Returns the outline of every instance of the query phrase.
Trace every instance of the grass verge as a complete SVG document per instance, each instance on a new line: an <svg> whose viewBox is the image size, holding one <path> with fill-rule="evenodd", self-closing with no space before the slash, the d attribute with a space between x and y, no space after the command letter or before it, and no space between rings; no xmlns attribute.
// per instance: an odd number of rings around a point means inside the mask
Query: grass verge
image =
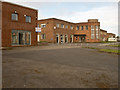
<svg viewBox="0 0 120 90"><path fill-rule="evenodd" d="M110 45L108 46L116 47L120 47L120 45Z"/></svg>
<svg viewBox="0 0 120 90"><path fill-rule="evenodd" d="M110 49L101 49L93 47L82 47L84 48L95 49L101 52L105 52L110 53L120 54L120 50Z"/></svg>
<svg viewBox="0 0 120 90"><path fill-rule="evenodd" d="M112 53L119 54L120 54L120 50L108 49L99 49L99 51L104 52Z"/></svg>

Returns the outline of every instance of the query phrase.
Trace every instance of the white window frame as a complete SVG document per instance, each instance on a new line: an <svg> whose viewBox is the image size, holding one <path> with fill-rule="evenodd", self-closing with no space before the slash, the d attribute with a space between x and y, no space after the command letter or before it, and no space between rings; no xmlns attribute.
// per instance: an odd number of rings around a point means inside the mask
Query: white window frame
<svg viewBox="0 0 120 90"><path fill-rule="evenodd" d="M73 26L71 24L70 29L73 30Z"/></svg>
<svg viewBox="0 0 120 90"><path fill-rule="evenodd" d="M95 26L91 25L91 39L94 39L95 38L94 31L94 27Z"/></svg>
<svg viewBox="0 0 120 90"><path fill-rule="evenodd" d="M79 26L78 27L77 25L76 30L79 30Z"/></svg>
<svg viewBox="0 0 120 90"><path fill-rule="evenodd" d="M88 25L85 25L85 30L88 30ZM87 28L86 29L86 27L87 27Z"/></svg>
<svg viewBox="0 0 120 90"><path fill-rule="evenodd" d="M68 27L68 25L65 25L66 30Z"/></svg>
<svg viewBox="0 0 120 90"><path fill-rule="evenodd" d="M31 16L27 16L26 15L25 20L27 23L31 23ZM27 20L28 17L28 22Z"/></svg>
<svg viewBox="0 0 120 90"><path fill-rule="evenodd" d="M56 23L56 27L60 28L59 27L59 23Z"/></svg>
<svg viewBox="0 0 120 90"><path fill-rule="evenodd" d="M84 26L82 24L81 29L82 30L84 30Z"/></svg>
<svg viewBox="0 0 120 90"><path fill-rule="evenodd" d="M46 24L41 24L41 28L45 28L46 26Z"/></svg>
<svg viewBox="0 0 120 90"><path fill-rule="evenodd" d="M15 21L18 21L18 14L16 13L12 13L11 15L11 19ZM13 15L14 15L14 16L13 17ZM15 17L15 18L14 19L14 17Z"/></svg>
<svg viewBox="0 0 120 90"><path fill-rule="evenodd" d="M61 28L64 28L64 24L61 24Z"/></svg>
<svg viewBox="0 0 120 90"><path fill-rule="evenodd" d="M41 39L46 39L46 35L44 34L42 34L41 37Z"/></svg>

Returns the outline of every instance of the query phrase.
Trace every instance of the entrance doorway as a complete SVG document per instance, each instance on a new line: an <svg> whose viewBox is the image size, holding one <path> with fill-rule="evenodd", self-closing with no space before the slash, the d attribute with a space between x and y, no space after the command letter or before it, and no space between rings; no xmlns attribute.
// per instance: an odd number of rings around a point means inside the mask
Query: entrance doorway
<svg viewBox="0 0 120 90"><path fill-rule="evenodd" d="M70 35L70 43L74 42L73 41L73 35Z"/></svg>
<svg viewBox="0 0 120 90"><path fill-rule="evenodd" d="M85 42L85 37L84 36L80 36L79 39L80 42Z"/></svg>
<svg viewBox="0 0 120 90"><path fill-rule="evenodd" d="M56 35L56 42L59 43L59 35Z"/></svg>
<svg viewBox="0 0 120 90"><path fill-rule="evenodd" d="M64 39L63 35L60 35L61 41L61 43L64 43Z"/></svg>
<svg viewBox="0 0 120 90"><path fill-rule="evenodd" d="M68 41L68 37L69 36L65 35L65 43L69 42Z"/></svg>
<svg viewBox="0 0 120 90"><path fill-rule="evenodd" d="M19 33L19 44L23 44L23 33Z"/></svg>
<svg viewBox="0 0 120 90"><path fill-rule="evenodd" d="M30 31L18 30L12 30L12 34L11 32L12 36L12 39L11 42L12 40L11 44L14 45L31 45L31 32Z"/></svg>

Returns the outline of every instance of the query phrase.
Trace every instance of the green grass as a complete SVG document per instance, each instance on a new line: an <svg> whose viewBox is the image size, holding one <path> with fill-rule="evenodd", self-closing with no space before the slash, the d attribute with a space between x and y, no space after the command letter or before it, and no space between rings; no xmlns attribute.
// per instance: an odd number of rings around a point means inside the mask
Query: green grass
<svg viewBox="0 0 120 90"><path fill-rule="evenodd" d="M112 43L116 41L100 41L102 42L98 42L101 43Z"/></svg>
<svg viewBox="0 0 120 90"><path fill-rule="evenodd" d="M40 43L46 42L47 44L47 41L40 41Z"/></svg>
<svg viewBox="0 0 120 90"><path fill-rule="evenodd" d="M108 46L116 47L120 47L120 45L110 45Z"/></svg>
<svg viewBox="0 0 120 90"><path fill-rule="evenodd" d="M82 47L84 48L95 49L101 52L105 52L110 53L120 54L120 50L110 49L101 49L93 47Z"/></svg>
<svg viewBox="0 0 120 90"><path fill-rule="evenodd" d="M104 52L113 53L120 54L120 50L108 49L100 49L98 50Z"/></svg>

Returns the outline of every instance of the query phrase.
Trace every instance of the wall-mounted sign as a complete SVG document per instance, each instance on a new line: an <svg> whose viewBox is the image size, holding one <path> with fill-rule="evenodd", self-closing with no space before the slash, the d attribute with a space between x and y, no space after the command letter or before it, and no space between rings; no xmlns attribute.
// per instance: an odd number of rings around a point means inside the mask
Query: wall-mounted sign
<svg viewBox="0 0 120 90"><path fill-rule="evenodd" d="M35 29L36 32L41 32L41 28L37 27Z"/></svg>

